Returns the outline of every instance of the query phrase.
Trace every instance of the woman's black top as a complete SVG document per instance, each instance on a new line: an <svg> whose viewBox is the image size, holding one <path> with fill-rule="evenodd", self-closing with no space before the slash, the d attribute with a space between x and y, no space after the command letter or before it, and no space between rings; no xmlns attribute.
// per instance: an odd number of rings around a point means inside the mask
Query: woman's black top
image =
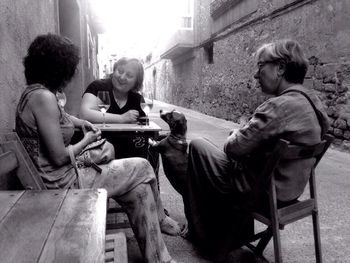
<svg viewBox="0 0 350 263"><path fill-rule="evenodd" d="M109 78L108 79L104 79L96 80L89 84L87 88L84 93L90 93L97 97L98 90L99 91L108 91L110 96L111 104L108 110L107 111L108 113L119 114L123 114L130 110L135 110L139 111L139 115L140 117L145 116L145 114L142 110L140 105L141 101L144 101L144 99L140 94L133 92L129 91L127 102L121 109L118 105L114 97L113 92L113 87L112 80L113 79Z"/></svg>

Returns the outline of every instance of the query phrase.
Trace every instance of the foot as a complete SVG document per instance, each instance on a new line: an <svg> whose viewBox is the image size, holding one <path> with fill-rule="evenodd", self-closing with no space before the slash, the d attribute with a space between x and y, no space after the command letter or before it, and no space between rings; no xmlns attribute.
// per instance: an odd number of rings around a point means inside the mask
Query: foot
<svg viewBox="0 0 350 263"><path fill-rule="evenodd" d="M178 223L174 220L167 216L160 222L160 228L162 233L172 236L176 236L180 235L181 231L181 229Z"/></svg>

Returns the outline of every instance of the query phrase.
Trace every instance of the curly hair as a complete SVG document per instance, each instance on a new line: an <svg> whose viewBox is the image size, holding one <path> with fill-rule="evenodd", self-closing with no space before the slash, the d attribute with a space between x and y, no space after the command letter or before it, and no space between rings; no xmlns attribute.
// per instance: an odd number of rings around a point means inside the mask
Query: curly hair
<svg viewBox="0 0 350 263"><path fill-rule="evenodd" d="M264 52L269 60L277 62L284 63L286 66L284 77L288 82L302 84L306 75L308 67L308 61L304 54L300 45L297 41L288 39L283 39L285 40L280 40L270 43L262 45L257 51L257 57L260 57Z"/></svg>
<svg viewBox="0 0 350 263"><path fill-rule="evenodd" d="M134 58L129 58L123 57L118 60L118 61L114 63L113 68L113 73L110 75L112 76L119 66L127 64L132 62L135 63L136 63L137 69L137 76L135 85L132 91L135 92L141 91L143 87L144 73L144 69L142 64L138 59Z"/></svg>
<svg viewBox="0 0 350 263"><path fill-rule="evenodd" d="M53 91L59 90L66 86L75 74L77 66L80 60L78 47L73 44L68 38L49 33L50 34L41 35L37 36L29 46L27 54L23 59L23 63L25 70L25 77L28 85L37 83L42 85Z"/></svg>

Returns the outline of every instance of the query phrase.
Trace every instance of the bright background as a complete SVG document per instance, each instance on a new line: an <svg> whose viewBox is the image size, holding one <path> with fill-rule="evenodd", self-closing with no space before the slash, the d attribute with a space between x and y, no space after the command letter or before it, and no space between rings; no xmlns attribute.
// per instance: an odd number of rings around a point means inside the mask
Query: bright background
<svg viewBox="0 0 350 263"><path fill-rule="evenodd" d="M160 38L165 36L168 32L172 32L177 25L178 15L180 11L180 7L183 0L90 0L91 6L106 30L106 32L100 39L104 44L109 53L113 54L129 56L138 57L143 57L159 42Z"/></svg>

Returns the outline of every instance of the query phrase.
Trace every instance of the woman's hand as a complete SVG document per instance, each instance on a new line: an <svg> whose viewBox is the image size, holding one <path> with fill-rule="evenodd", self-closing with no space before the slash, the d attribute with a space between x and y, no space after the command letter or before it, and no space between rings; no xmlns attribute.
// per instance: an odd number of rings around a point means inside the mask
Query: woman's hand
<svg viewBox="0 0 350 263"><path fill-rule="evenodd" d="M88 121L84 120L83 121L81 127L84 133L84 134L89 131L98 132L99 130L96 126Z"/></svg>
<svg viewBox="0 0 350 263"><path fill-rule="evenodd" d="M99 130L95 131L97 132L91 131L87 131L84 135L84 139L86 139L87 143L88 144L92 143L100 139L101 137L101 131Z"/></svg>
<svg viewBox="0 0 350 263"><path fill-rule="evenodd" d="M125 123L129 123L136 122L139 116L139 112L136 110L130 110L126 112L127 113L122 114L122 116L124 120Z"/></svg>

